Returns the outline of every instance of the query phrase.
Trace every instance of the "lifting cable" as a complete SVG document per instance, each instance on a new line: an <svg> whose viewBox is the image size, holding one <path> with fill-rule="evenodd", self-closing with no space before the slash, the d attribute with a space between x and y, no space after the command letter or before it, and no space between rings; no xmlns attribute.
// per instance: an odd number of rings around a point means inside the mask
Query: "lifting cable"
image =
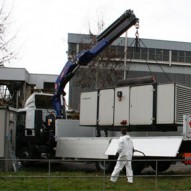
<svg viewBox="0 0 191 191"><path fill-rule="evenodd" d="M145 52L148 52L148 49L145 44L139 37L138 28L139 30L139 23L136 23L135 27L136 27L135 39L132 42L129 46L129 47L133 47L132 46L134 42L134 48L136 51L136 52L140 51L140 48L142 48L141 46L142 44L144 49L145 48L147 51ZM171 82L171 80L167 73L166 73L161 65L162 64L159 64L154 54L153 56L154 60L156 63L160 68L163 73L169 82ZM148 68L148 69L152 76L153 76L153 73L148 62L148 60L147 55L145 59L144 59ZM131 55L129 59L129 66L127 71L126 71L127 73L127 75L130 69L131 64L133 57L133 52L132 50ZM127 55L128 49L127 47L125 54L124 52L124 57L126 53Z"/></svg>
<svg viewBox="0 0 191 191"><path fill-rule="evenodd" d="M156 60L155 56L153 56L156 63L160 68L163 73L169 82L171 82L171 80L167 73L166 73L161 65L160 63L159 65L157 58ZM146 47L147 51L148 49L144 43L140 38L139 40L143 45L145 49ZM145 61L147 62L147 58ZM148 64L147 63L147 65L148 65Z"/></svg>

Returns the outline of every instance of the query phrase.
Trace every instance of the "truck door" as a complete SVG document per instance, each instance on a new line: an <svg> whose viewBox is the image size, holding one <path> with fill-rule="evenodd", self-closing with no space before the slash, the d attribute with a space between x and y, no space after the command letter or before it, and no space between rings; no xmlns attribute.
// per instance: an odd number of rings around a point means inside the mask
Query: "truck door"
<svg viewBox="0 0 191 191"><path fill-rule="evenodd" d="M17 139L22 139L22 136L23 138L25 134L25 130L26 116L26 111L22 111L24 112L18 112L17 118L16 131L16 135Z"/></svg>

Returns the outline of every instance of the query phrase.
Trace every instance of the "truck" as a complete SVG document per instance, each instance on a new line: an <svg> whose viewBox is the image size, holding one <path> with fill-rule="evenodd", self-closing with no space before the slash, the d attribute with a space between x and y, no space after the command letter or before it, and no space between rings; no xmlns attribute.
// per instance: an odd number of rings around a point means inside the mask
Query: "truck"
<svg viewBox="0 0 191 191"><path fill-rule="evenodd" d="M142 84L130 86L116 87L112 89L105 89L97 91L87 92L81 94L80 120L67 119L67 114L65 119L60 118L56 119L52 105L48 105L53 96L52 94L38 93L34 93L28 98L24 109L18 109L8 108L16 114L15 121L15 126L10 129L12 136L11 141L14 146L16 157L21 160L22 165L28 166L38 159L80 159L83 161L95 161L96 168L100 171L110 172L113 168L115 164L115 157L118 140L121 128L127 128L128 132L131 136L134 144L135 150L132 163L134 174L138 174L146 167L151 166L154 170L163 171L167 170L171 164L175 163L176 159L184 159L186 153L190 153L191 135L191 115L186 115L185 111L179 110L177 101L185 102L191 91L190 87L169 83L171 84L158 84L157 89L159 90L157 95L159 107L162 104L160 102L161 96L165 96L166 103L163 104L163 111L158 110L157 117L157 121L158 127L154 127L153 120L153 112L151 112L149 117L142 117L143 114L148 115L146 111L151 109L149 104L153 99L147 97L146 101L141 101L139 97L137 104L130 99L125 98L135 94L130 95L130 91L126 91L130 88L141 88L141 95L153 93L153 84ZM140 112L136 114L136 125L133 118L129 117L131 114L131 103L139 106L140 102L142 107L146 104L145 112ZM183 88L189 94L183 93L184 99L181 92L178 98L177 88ZM111 114L110 109L112 109L112 123L108 123L109 115ZM102 118L102 111L103 107L106 115ZM123 94L119 100L119 89ZM118 111L119 106L116 104L121 104L121 110ZM159 160L156 167L155 160ZM113 104L112 108L107 106ZM127 100L130 107L127 107ZM145 121L143 126L142 120ZM150 118L152 116L152 123ZM109 105L107 102L111 102Z"/></svg>
<svg viewBox="0 0 191 191"><path fill-rule="evenodd" d="M68 61L55 82L55 90L54 94L36 93L32 94L28 99L23 109L10 109L16 113L15 122L15 127L11 127L11 141L16 155L21 161L23 165L30 165L32 161L27 159L59 158L64 159L79 159L95 161L96 166L98 170L102 170L109 171L113 168L119 132L122 127L127 129L132 137L135 149L133 160L133 170L135 174L141 172L145 166L150 165L153 169L163 171L168 169L174 160L171 159L184 159L184 153L191 153L190 128L190 119L191 103L189 100L191 92L191 88L189 87L174 83L164 84L158 84L153 77L148 77L124 80L118 82L115 87L111 88L82 93L80 103L80 120L68 120L64 105L64 90L65 86L75 74L78 69L82 66L86 66L118 37L134 25L138 25L139 20L135 15L132 10L126 10L119 18L97 37L97 43L89 50L85 50L77 54L73 59ZM160 159L157 166L153 161L156 159Z"/></svg>

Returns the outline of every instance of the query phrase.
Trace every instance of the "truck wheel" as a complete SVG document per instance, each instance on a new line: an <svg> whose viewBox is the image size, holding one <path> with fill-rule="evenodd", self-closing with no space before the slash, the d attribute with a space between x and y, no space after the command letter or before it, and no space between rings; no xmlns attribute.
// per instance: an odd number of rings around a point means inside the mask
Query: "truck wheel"
<svg viewBox="0 0 191 191"><path fill-rule="evenodd" d="M21 164L24 166L30 166L32 163L33 162L28 160L33 158L32 157L32 156L29 148L27 147L22 147L19 152L19 158L22 159L28 159L26 161L24 160L21 161Z"/></svg>
<svg viewBox="0 0 191 191"><path fill-rule="evenodd" d="M157 164L157 169L160 173L161 172L168 170L169 166L170 168L171 162L167 161L159 161ZM156 171L156 162L152 162L154 163L151 163L151 167L154 168L152 169Z"/></svg>
<svg viewBox="0 0 191 191"><path fill-rule="evenodd" d="M144 162L140 161L132 161L132 166L133 174L135 175L139 175L144 168L145 166Z"/></svg>
<svg viewBox="0 0 191 191"><path fill-rule="evenodd" d="M98 171L102 172L106 171L104 172L111 172L113 169L115 165L115 162L109 161L96 161L95 164Z"/></svg>

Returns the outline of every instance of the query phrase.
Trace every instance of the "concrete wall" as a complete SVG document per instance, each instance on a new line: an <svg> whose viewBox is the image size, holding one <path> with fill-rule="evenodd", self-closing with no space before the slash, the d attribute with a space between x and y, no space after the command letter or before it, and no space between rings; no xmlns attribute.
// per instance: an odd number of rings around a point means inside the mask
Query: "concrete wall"
<svg viewBox="0 0 191 191"><path fill-rule="evenodd" d="M12 109L5 107L0 107L0 159L4 159L2 160L0 160L0 171L7 171L11 169L13 169L13 163L15 163L15 159L16 137L16 109Z"/></svg>

